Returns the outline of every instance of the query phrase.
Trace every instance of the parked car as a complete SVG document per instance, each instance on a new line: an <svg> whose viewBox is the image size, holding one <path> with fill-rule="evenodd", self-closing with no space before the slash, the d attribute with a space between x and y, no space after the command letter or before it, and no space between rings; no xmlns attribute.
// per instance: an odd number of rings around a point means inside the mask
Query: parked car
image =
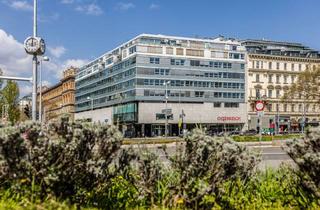
<svg viewBox="0 0 320 210"><path fill-rule="evenodd" d="M229 132L229 135L241 135L241 132L239 130L236 130Z"/></svg>
<svg viewBox="0 0 320 210"><path fill-rule="evenodd" d="M253 129L252 129L245 131L242 133L243 135L252 136L257 134L257 131Z"/></svg>

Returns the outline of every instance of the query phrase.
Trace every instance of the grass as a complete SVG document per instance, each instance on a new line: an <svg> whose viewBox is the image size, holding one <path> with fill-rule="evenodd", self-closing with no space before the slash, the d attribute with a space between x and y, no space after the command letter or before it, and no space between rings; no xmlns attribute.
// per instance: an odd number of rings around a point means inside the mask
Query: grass
<svg viewBox="0 0 320 210"><path fill-rule="evenodd" d="M142 144L165 144L174 143L178 141L182 141L182 138L172 138L168 139L164 138L140 138L138 139L125 139L123 142L124 145Z"/></svg>
<svg viewBox="0 0 320 210"><path fill-rule="evenodd" d="M174 137L176 138L145 138L129 139L125 139L123 142L124 145L145 144L165 144L174 143L178 141L182 141L182 138ZM273 140L282 140L289 139L300 138L303 136L300 134L289 134L285 135L267 136L262 136L262 141L265 142L270 142ZM259 137L260 136L257 135L253 136L231 136L232 139L237 142L259 142Z"/></svg>
<svg viewBox="0 0 320 210"><path fill-rule="evenodd" d="M300 134L287 134L289 135L285 135L267 136L262 136L262 141L265 142L271 141L274 140L282 140L289 139L300 138L303 136ZM259 142L259 136L255 135L257 136L232 136L233 140L237 142Z"/></svg>

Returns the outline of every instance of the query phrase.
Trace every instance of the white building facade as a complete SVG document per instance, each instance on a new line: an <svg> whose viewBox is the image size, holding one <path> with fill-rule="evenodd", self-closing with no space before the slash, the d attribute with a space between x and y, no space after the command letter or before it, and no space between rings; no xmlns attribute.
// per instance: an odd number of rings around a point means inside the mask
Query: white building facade
<svg viewBox="0 0 320 210"><path fill-rule="evenodd" d="M212 39L202 39L146 34L142 34L110 51L81 68L76 77L76 111L75 118L118 124L125 133L131 136L154 136L163 135L165 130L165 120L163 116L164 110L169 111L169 135L180 135L182 128L190 130L199 124L213 133L217 132L243 129L247 121L247 109L245 91L246 53L245 48L237 40L220 38ZM165 102L166 98L167 94L167 106Z"/></svg>
<svg viewBox="0 0 320 210"><path fill-rule="evenodd" d="M292 84L296 82L299 73L303 72L307 67L312 68L320 64L320 57L319 52L297 43L278 42L262 40L247 40L242 43L247 48L248 52L247 92L248 98L248 125L249 129L259 130L259 121L255 105L256 101L265 100L266 104L261 121L261 125L262 129L267 130L274 126L276 132L282 132L287 131L296 132L300 131L309 124L317 124L319 121L319 104L315 101L305 101L302 97L294 98L288 101L282 99L284 93Z"/></svg>

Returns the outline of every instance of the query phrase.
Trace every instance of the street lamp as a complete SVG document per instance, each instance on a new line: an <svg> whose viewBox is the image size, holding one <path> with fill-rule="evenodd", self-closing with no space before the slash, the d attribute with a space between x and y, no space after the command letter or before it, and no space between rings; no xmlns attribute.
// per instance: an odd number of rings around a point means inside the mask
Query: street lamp
<svg viewBox="0 0 320 210"><path fill-rule="evenodd" d="M91 110L93 110L93 98L89 97L87 97L87 100L91 100Z"/></svg>
<svg viewBox="0 0 320 210"><path fill-rule="evenodd" d="M276 125L277 132L276 130L277 134L281 133L279 131L280 122L280 118L279 114L280 104L278 99L277 101L277 108L276 106L277 110L276 109L277 113L277 123L276 121L277 127ZM276 96L280 99L281 97L280 93L279 95Z"/></svg>
<svg viewBox="0 0 320 210"><path fill-rule="evenodd" d="M42 122L42 62L44 61L48 62L50 60L47 56L43 56L41 60L40 58L40 68L39 75L40 85L39 104L39 120L41 124Z"/></svg>
<svg viewBox="0 0 320 210"><path fill-rule="evenodd" d="M168 86L170 83L170 81L167 81L162 84L165 85L165 137L169 136L168 135L168 106L167 108L168 100Z"/></svg>

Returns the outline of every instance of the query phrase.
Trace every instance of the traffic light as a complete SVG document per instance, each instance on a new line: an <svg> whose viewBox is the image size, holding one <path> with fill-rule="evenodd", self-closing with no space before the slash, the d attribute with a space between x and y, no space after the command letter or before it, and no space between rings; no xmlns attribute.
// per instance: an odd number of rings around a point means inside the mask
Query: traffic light
<svg viewBox="0 0 320 210"><path fill-rule="evenodd" d="M26 118L30 118L30 109L29 105L26 105L24 108L24 114L28 117Z"/></svg>

